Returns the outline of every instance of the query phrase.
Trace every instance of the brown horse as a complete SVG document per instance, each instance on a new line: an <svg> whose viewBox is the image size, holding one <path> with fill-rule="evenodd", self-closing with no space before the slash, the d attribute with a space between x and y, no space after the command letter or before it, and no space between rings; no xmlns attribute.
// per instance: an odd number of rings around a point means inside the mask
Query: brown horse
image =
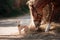
<svg viewBox="0 0 60 40"><path fill-rule="evenodd" d="M29 4L28 6L29 6L29 9L30 9L30 14L31 14L32 24L35 25L35 27L37 27L39 29L40 24L41 25L42 19L44 22L43 23L47 22L47 26L45 30L45 32L48 32L50 28L50 24L56 13L53 13L54 10L59 11L59 10L54 9L60 7L59 4L60 4L60 1L59 0L29 0L27 3L27 4ZM47 5L48 8L48 12L46 11L46 9L44 10L44 8ZM55 14L53 15L53 14ZM46 16L48 16L46 17ZM57 7L56 7L57 6ZM60 15L60 14L59 15ZM52 16L53 16L53 17Z"/></svg>

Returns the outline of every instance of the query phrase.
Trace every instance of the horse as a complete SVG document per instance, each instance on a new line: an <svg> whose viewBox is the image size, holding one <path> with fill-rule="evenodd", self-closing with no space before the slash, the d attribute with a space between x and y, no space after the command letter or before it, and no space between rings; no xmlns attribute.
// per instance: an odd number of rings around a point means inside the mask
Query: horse
<svg viewBox="0 0 60 40"><path fill-rule="evenodd" d="M45 29L45 32L48 32L51 26L50 24L51 24L51 22L53 19L56 13L53 13L54 10L55 10L55 8L59 8L55 6L58 6L60 4L59 2L60 2L59 0L30 0L27 3L29 7L30 10L31 19L32 19L31 25L35 26L36 28L39 29L39 26L44 23L47 22L47 25ZM48 13L45 13L46 12L46 10L44 10L44 7L47 5L49 10L48 10ZM46 17L46 16L48 16ZM42 20L44 20L42 21ZM54 15L53 15L54 14ZM59 14L60 15L60 14ZM43 22L44 21L44 22Z"/></svg>

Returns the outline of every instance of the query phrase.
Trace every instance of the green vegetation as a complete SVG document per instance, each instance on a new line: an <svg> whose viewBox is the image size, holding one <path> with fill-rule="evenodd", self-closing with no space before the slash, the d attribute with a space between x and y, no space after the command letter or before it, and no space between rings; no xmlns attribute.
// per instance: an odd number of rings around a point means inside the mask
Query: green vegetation
<svg viewBox="0 0 60 40"><path fill-rule="evenodd" d="M26 14L29 12L28 9L28 7L26 6L22 6L18 9L19 8L15 9L12 9L10 13L8 14L10 15L6 15L9 17L18 16Z"/></svg>
<svg viewBox="0 0 60 40"><path fill-rule="evenodd" d="M10 17L19 16L25 14L29 12L28 9L28 8L25 3L25 5L20 5L20 7L18 8L14 6L15 0L0 0L0 16L5 17Z"/></svg>

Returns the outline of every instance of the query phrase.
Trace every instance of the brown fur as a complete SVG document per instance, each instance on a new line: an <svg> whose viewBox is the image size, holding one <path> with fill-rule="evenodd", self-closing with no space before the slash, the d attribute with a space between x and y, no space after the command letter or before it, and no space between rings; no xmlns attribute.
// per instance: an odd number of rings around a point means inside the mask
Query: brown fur
<svg viewBox="0 0 60 40"><path fill-rule="evenodd" d="M60 9L59 8L60 8L59 4L60 4L60 1L59 0L35 0L35 1L31 1L29 0L30 2L27 3L29 4L30 13L32 18L33 17L33 20L32 21L33 21L36 27L39 27L41 25L41 21L43 20L45 24L45 22L51 23L53 19L56 20L54 18L58 18L59 20L60 16L59 15L60 15L60 12L59 11ZM34 2L37 1L37 3L36 4L33 4ZM45 7L46 7L46 5L49 5L47 6L48 8L46 9ZM47 9L48 11L46 11ZM58 15L56 15L58 13ZM53 2L51 3L51 2ZM46 16L48 16L46 17ZM32 2L32 3L31 3ZM45 8L45 9L44 9ZM58 9L59 9L59 10ZM58 17L57 16L58 16ZM59 17L59 18L58 18Z"/></svg>

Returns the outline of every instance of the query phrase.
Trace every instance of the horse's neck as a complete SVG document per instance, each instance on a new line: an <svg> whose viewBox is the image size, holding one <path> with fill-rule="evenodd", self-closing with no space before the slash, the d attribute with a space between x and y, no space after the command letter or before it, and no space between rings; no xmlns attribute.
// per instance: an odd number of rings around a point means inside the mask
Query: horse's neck
<svg viewBox="0 0 60 40"><path fill-rule="evenodd" d="M35 0L34 3L34 7L36 7L39 1L40 0Z"/></svg>
<svg viewBox="0 0 60 40"><path fill-rule="evenodd" d="M43 8L43 7L49 3L50 3L50 0L39 0L36 2L36 6L35 7L39 9Z"/></svg>

